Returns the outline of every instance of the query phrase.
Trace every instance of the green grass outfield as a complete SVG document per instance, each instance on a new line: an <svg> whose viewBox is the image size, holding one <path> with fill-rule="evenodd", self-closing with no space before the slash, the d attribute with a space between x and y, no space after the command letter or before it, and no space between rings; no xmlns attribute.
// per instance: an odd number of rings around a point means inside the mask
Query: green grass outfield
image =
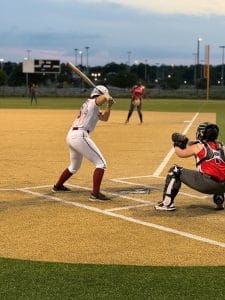
<svg viewBox="0 0 225 300"><path fill-rule="evenodd" d="M38 262L17 260L0 258L0 299L84 299L180 299L225 299L225 286L223 282L225 267L221 266L215 267L169 267L133 266L99 265L71 264ZM169 99L165 100L161 99L154 100L146 99L143 104L143 111L186 112L215 112L217 115L217 123L220 127L221 133L219 138L225 142L225 102L214 100L177 100ZM68 98L38 98L38 104L30 105L29 99L23 98L0 98L0 109L8 108L39 109L78 109L83 101L83 99ZM118 99L113 109L116 110L127 110L129 106L129 99Z"/></svg>
<svg viewBox="0 0 225 300"><path fill-rule="evenodd" d="M175 99L145 99L143 102L143 111L151 111L174 112L215 112L217 115L217 123L220 127L221 134L220 137L225 143L225 121L223 120L225 115L225 101L221 100L217 100ZM8 98L4 97L0 99L0 108L27 109L79 109L85 98L67 98L69 97L62 98L56 97L58 98L39 98L37 106L34 102L31 106L29 98L21 97L16 98L14 97ZM122 99L116 99L117 103L113 105L113 110L128 110L130 102L130 99L120 98Z"/></svg>

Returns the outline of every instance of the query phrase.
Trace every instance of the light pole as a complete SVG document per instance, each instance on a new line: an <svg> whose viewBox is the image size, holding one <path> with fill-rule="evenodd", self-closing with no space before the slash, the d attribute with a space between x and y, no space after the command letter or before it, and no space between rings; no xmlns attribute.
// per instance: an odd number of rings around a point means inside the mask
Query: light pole
<svg viewBox="0 0 225 300"><path fill-rule="evenodd" d="M158 82L159 78L159 69L160 63L155 63L156 68L156 72L155 76L156 78L156 82Z"/></svg>
<svg viewBox="0 0 225 300"><path fill-rule="evenodd" d="M88 55L89 53L88 52L90 47L88 46L85 47L86 51L86 70L88 74Z"/></svg>
<svg viewBox="0 0 225 300"><path fill-rule="evenodd" d="M223 87L224 83L224 52L225 46L220 46L218 47L222 49L222 59L221 74L221 84Z"/></svg>
<svg viewBox="0 0 225 300"><path fill-rule="evenodd" d="M128 66L130 66L130 63L131 51L129 51L127 52L128 56Z"/></svg>
<svg viewBox="0 0 225 300"><path fill-rule="evenodd" d="M83 52L81 51L79 51L80 57L80 63L82 69L83 61Z"/></svg>
<svg viewBox="0 0 225 300"><path fill-rule="evenodd" d="M194 57L194 84L196 87L197 79L197 53L193 53Z"/></svg>
<svg viewBox="0 0 225 300"><path fill-rule="evenodd" d="M0 60L1 66L1 70L3 70L4 58L1 58Z"/></svg>
<svg viewBox="0 0 225 300"><path fill-rule="evenodd" d="M30 60L30 54L32 50L29 49L25 51L27 51L27 59Z"/></svg>
<svg viewBox="0 0 225 300"><path fill-rule="evenodd" d="M147 83L147 64L148 60L146 58L145 60L145 80Z"/></svg>
<svg viewBox="0 0 225 300"><path fill-rule="evenodd" d="M200 43L202 40L202 38L198 38L197 43L197 66L196 79L198 82L200 75L199 77L200 73Z"/></svg>
<svg viewBox="0 0 225 300"><path fill-rule="evenodd" d="M75 53L75 67L77 65L77 61L78 49L76 48L74 49Z"/></svg>
<svg viewBox="0 0 225 300"><path fill-rule="evenodd" d="M29 75L30 74L26 73L26 90L27 98L29 95ZM25 50L27 51L27 60L30 60L30 56L31 50L29 49Z"/></svg>

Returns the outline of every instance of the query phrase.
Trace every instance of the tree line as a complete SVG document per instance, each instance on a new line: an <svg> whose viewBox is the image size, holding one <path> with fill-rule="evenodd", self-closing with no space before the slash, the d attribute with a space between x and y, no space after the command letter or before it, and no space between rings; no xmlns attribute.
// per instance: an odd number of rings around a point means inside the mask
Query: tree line
<svg viewBox="0 0 225 300"><path fill-rule="evenodd" d="M178 65L151 65L142 63L138 64L128 65L123 63L119 64L112 62L103 66L85 67L81 65L77 66L84 72L97 84L103 84L123 88L129 88L139 80L140 80L149 88L158 87L164 89L177 89L183 86L194 86L198 88L205 88L204 69L204 65L192 65L188 66ZM34 83L40 86L50 86L54 85L59 88L64 87L78 87L82 84L80 78L67 67L65 63L60 63L60 72L56 74L46 73L29 73L28 75L22 72L22 63L6 62L2 63L0 71L0 86L23 86ZM215 66L210 66L210 85L223 85L223 78L221 78L222 70L223 66L219 65Z"/></svg>

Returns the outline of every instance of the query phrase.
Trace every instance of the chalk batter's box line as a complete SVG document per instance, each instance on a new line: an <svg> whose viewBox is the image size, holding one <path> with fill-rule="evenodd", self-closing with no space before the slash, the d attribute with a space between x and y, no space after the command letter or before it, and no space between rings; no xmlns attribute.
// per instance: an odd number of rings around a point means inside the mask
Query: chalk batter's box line
<svg viewBox="0 0 225 300"><path fill-rule="evenodd" d="M183 231L168 227L153 223L136 219L132 217L127 216L113 212L114 211L100 209L100 208L87 205L77 202L73 202L62 199L61 198L32 191L27 188L22 189L21 187L21 189L17 189L18 191L31 194L37 196L56 201L56 202L63 203L63 204L77 207L108 216L123 220L129 222L133 223L158 230L168 233L172 234L200 242L206 243L215 246L223 248L225 248L225 243L220 241L210 239L198 235ZM83 187L83 189L88 190L90 190L90 188ZM117 195L120 197L125 197L122 195Z"/></svg>
<svg viewBox="0 0 225 300"><path fill-rule="evenodd" d="M145 175L143 176L137 176L129 177L117 178L111 179L111 181L119 183L127 184L128 185L143 186L147 188L151 188L158 189L153 185L144 185L140 183L138 183L131 181L127 181L130 179L136 179L147 178L151 178L162 179L164 183L165 179L165 177L161 176L149 175ZM179 194L190 197L190 198L203 199L211 198L211 196L209 195L199 195L192 193L188 193L179 191ZM159 188L158 190L160 190Z"/></svg>

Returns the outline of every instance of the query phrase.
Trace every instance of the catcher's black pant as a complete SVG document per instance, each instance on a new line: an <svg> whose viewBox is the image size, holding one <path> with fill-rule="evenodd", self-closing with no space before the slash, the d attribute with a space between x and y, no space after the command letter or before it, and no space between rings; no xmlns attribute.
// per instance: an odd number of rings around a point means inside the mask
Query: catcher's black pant
<svg viewBox="0 0 225 300"><path fill-rule="evenodd" d="M195 170L193 170L182 168L180 171L180 181L188 186L193 189L202 193L209 194L221 194L225 193L225 181L221 182L218 181L212 177L208 175Z"/></svg>

